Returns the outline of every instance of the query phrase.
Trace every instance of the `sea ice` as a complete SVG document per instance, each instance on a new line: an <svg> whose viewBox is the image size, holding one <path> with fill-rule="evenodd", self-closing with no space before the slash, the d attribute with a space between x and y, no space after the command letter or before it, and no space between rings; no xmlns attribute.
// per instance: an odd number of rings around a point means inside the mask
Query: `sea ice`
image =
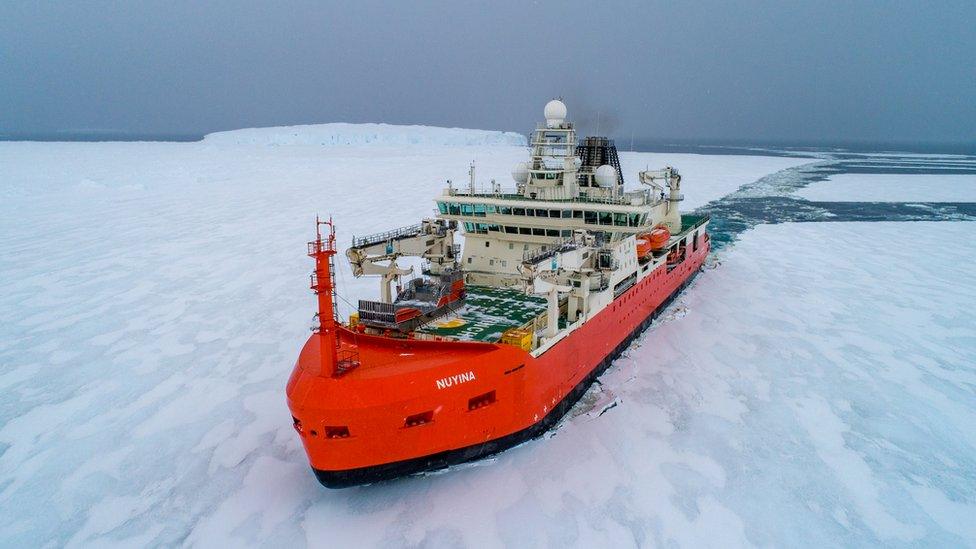
<svg viewBox="0 0 976 549"><path fill-rule="evenodd" d="M191 545L203 546L594 545L955 546L976 543L966 518L976 515L976 335L976 288L966 258L976 257L976 223L836 223L763 225L743 234L717 267L706 271L662 318L602 376L603 393L587 400L603 413L575 413L550 438L532 441L489 460L441 474L337 491L320 488L309 469L284 402L284 385L310 324L314 301L306 286L311 264L303 251L316 213L335 216L342 244L352 236L407 223L429 214L446 178L465 181L469 160L476 160L479 179L505 181L526 149L508 146L350 146L225 144L212 140L196 143L0 143L0 544L13 547ZM706 203L745 183L808 159L622 153L628 178L638 169L670 164L682 170L689 205ZM353 279L342 261L340 289L346 301L377 296L376 282Z"/></svg>
<svg viewBox="0 0 976 549"><path fill-rule="evenodd" d="M826 180L815 183L799 191L796 196L813 201L852 202L976 202L976 175L906 174L867 174L854 173L835 175ZM972 166L971 162L965 166Z"/></svg>

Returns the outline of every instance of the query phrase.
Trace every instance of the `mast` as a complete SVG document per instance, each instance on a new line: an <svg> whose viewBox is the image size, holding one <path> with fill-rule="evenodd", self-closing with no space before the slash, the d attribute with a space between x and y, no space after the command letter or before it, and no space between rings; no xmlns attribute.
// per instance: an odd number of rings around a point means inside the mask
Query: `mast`
<svg viewBox="0 0 976 549"><path fill-rule="evenodd" d="M339 366L336 312L333 257L336 253L334 225L331 218L327 221L321 221L316 216L316 240L308 243L308 255L315 259L315 270L311 276L310 286L317 296L319 325L317 329L320 347L320 368L319 375L325 377L337 375ZM329 226L329 232L324 240L320 230L322 225Z"/></svg>

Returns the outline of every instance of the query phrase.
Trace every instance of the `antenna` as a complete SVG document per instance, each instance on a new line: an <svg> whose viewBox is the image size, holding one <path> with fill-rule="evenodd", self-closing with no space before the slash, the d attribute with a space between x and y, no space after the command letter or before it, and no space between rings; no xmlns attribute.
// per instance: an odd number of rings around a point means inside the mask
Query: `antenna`
<svg viewBox="0 0 976 549"><path fill-rule="evenodd" d="M470 166L469 173L470 179L469 186L470 194L474 196L475 188L475 162L476 161L472 160Z"/></svg>

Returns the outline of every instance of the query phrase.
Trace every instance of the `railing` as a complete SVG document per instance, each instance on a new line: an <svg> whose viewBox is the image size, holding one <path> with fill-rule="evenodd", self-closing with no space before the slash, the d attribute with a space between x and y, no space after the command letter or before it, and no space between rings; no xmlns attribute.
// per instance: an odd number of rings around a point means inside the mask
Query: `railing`
<svg viewBox="0 0 976 549"><path fill-rule="evenodd" d="M518 188L502 188L501 186L491 187L478 186L473 189L469 187L462 187L460 188L451 186L447 190L448 196L484 196L507 197L522 197Z"/></svg>
<svg viewBox="0 0 976 549"><path fill-rule="evenodd" d="M546 202L561 203L590 203L628 206L632 206L635 200L639 201L638 205L654 204L662 201L652 197L649 190L628 191L621 196L609 197L592 197L585 195L579 195L574 197L562 199L547 199L526 197L517 190L510 189L494 189L482 187L477 187L472 190L468 188L457 188L449 187L446 192L447 196L457 196L488 197L509 200L520 200L533 203ZM438 211L437 215L460 215L458 214L444 214Z"/></svg>
<svg viewBox="0 0 976 549"><path fill-rule="evenodd" d="M320 241L312 241L307 243L308 247L308 255L313 257L320 252L335 252L335 244L333 240L329 239L324 239ZM317 247L321 244L321 248Z"/></svg>
<svg viewBox="0 0 976 549"><path fill-rule="evenodd" d="M360 365L359 353L351 350L339 350L337 353L337 364L335 365L334 376L337 377L341 376Z"/></svg>
<svg viewBox="0 0 976 549"><path fill-rule="evenodd" d="M545 249L535 250L527 250L523 252L523 263L536 263L542 260L555 255L564 251L568 251L577 248L575 240L571 237L569 237L554 243Z"/></svg>
<svg viewBox="0 0 976 549"><path fill-rule="evenodd" d="M354 236L352 240L352 247L355 248L363 247L387 241L414 235L419 234L423 224L416 224L384 232L370 235L358 238Z"/></svg>

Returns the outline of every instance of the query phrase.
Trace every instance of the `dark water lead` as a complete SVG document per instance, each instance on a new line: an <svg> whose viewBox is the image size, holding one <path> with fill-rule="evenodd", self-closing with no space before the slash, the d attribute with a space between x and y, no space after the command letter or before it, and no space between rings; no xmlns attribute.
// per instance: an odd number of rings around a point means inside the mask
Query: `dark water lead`
<svg viewBox="0 0 976 549"><path fill-rule="evenodd" d="M715 252L720 250L737 239L740 234L759 224L772 224L790 222L832 222L849 221L866 222L889 221L976 221L976 202L837 202L811 201L793 196L797 190L839 174L905 174L909 183L912 175L927 174L955 174L976 175L976 159L903 157L859 155L855 158L845 154L843 159L827 159L776 172L744 186L737 191L697 209L695 213L709 213L712 219L710 227Z"/></svg>
<svg viewBox="0 0 976 549"><path fill-rule="evenodd" d="M772 224L790 222L828 222L927 221L976 221L976 203L950 203L850 202L817 202L785 197L765 197L761 198L739 198L717 201L700 210L711 214L710 230L715 250L719 250L736 239L738 235L758 224Z"/></svg>

